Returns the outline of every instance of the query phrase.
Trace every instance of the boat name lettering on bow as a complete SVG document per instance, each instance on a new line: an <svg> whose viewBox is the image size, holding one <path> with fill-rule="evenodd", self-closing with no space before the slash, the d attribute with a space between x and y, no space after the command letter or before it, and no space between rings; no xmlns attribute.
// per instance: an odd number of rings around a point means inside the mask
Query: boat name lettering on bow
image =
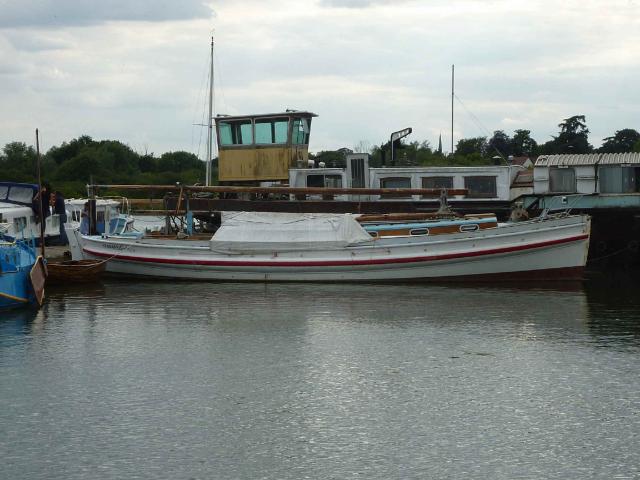
<svg viewBox="0 0 640 480"><path fill-rule="evenodd" d="M124 250L128 247L125 245L121 244L109 243L105 243L104 246L105 248L117 250Z"/></svg>

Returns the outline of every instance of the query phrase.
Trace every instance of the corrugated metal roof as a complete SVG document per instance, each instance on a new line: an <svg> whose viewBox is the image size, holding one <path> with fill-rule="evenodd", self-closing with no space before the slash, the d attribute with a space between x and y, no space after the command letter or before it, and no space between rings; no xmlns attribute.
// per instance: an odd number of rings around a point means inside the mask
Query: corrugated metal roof
<svg viewBox="0 0 640 480"><path fill-rule="evenodd" d="M600 164L600 165L627 164L640 164L640 153L628 152L630 153L603 153L581 154L544 155L538 157L535 163L535 167L562 166L580 166Z"/></svg>
<svg viewBox="0 0 640 480"><path fill-rule="evenodd" d="M628 152L630 153L620 153L602 154L602 158L599 163L600 165L607 164L640 164L640 153Z"/></svg>

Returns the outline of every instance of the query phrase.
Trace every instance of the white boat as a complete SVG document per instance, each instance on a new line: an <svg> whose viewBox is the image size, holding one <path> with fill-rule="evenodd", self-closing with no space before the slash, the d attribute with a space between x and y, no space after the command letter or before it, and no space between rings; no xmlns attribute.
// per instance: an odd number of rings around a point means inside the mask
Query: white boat
<svg viewBox="0 0 640 480"><path fill-rule="evenodd" d="M558 215L522 222L499 224L494 228L471 229L467 226L456 233L429 235L428 227L415 230L420 234L371 236L357 220L357 215L237 212L224 214L222 225L211 239L110 236L86 236L75 230L71 240L74 259L108 259L107 271L127 275L204 280L243 281L405 281L437 279L509 279L514 277L555 279L580 276L587 259L590 225L589 216Z"/></svg>
<svg viewBox="0 0 640 480"><path fill-rule="evenodd" d="M32 207L34 197L38 191L38 185L25 183L7 182L0 182L0 231L10 240L40 238L40 224ZM60 223L59 215L54 214L46 216L44 233L45 239L58 239L60 235Z"/></svg>
<svg viewBox="0 0 640 480"><path fill-rule="evenodd" d="M115 235L123 234L134 230L134 217L129 214L128 200L125 198L100 198L96 200L96 228L98 233L105 233ZM89 199L67 199L65 202L65 208L67 215L67 223L65 224L69 236L69 231L78 228L82 229L83 217L82 213ZM88 227L88 216L87 218L87 229Z"/></svg>

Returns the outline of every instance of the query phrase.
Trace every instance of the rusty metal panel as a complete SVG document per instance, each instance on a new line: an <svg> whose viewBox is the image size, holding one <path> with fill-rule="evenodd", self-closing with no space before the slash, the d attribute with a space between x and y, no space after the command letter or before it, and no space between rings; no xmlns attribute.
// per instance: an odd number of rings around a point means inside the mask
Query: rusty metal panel
<svg viewBox="0 0 640 480"><path fill-rule="evenodd" d="M299 160L306 162L308 157L308 153L306 148L282 146L275 147L243 148L233 149L229 148L219 151L219 181L240 181L289 180L289 169L297 165Z"/></svg>

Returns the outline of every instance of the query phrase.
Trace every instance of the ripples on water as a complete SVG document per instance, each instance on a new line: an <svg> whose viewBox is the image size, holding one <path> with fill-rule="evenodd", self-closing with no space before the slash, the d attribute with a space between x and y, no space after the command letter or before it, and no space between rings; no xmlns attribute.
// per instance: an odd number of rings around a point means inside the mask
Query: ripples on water
<svg viewBox="0 0 640 480"><path fill-rule="evenodd" d="M0 324L0 444L4 478L321 478L559 478L636 478L640 473L640 381L640 302L635 287L593 281L560 289L518 289L501 286L232 284L105 281L101 286L51 291L42 312L3 312Z"/></svg>

